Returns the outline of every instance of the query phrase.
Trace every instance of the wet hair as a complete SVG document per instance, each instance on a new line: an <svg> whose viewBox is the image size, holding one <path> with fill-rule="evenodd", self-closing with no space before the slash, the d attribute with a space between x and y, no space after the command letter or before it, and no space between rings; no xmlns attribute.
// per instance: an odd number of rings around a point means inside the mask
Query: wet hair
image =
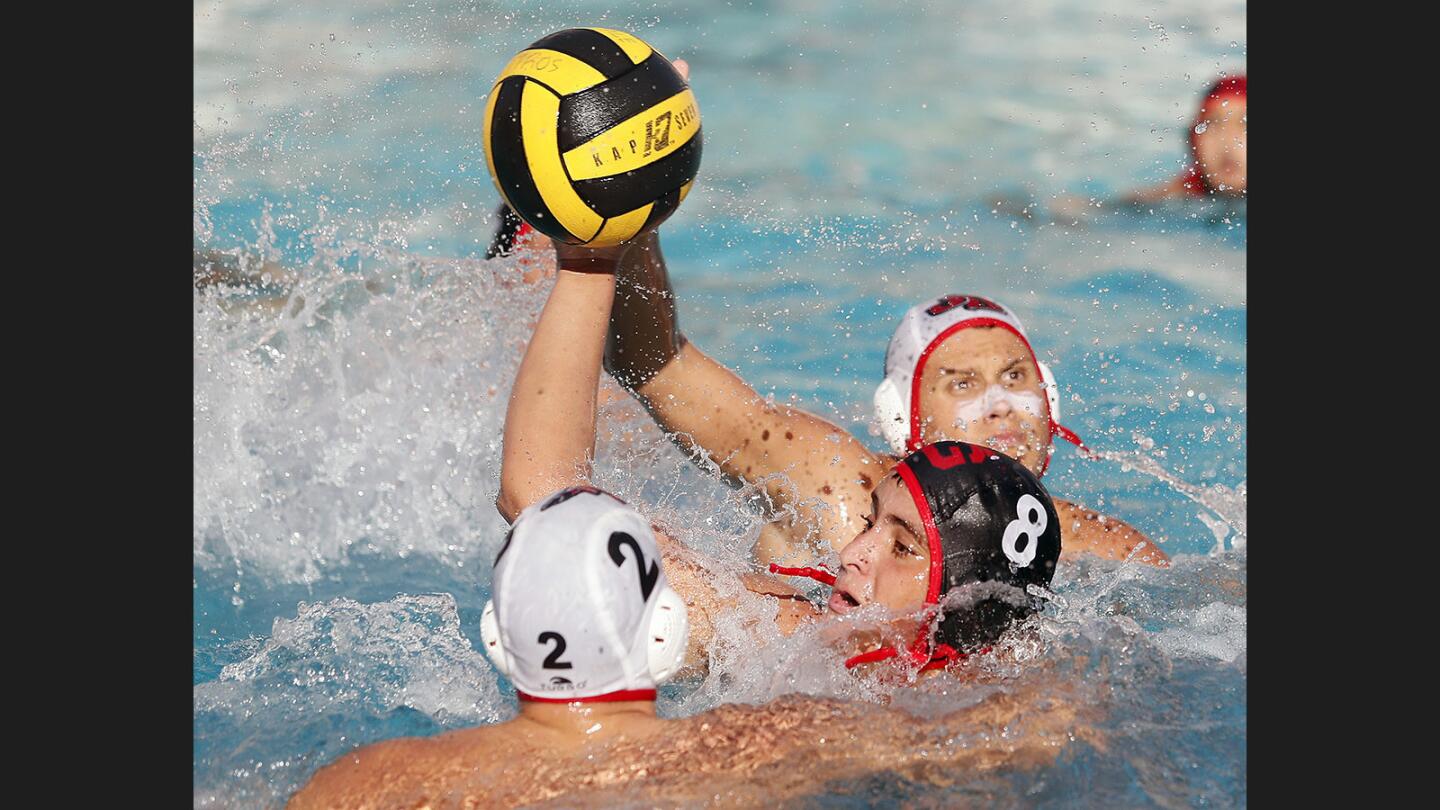
<svg viewBox="0 0 1440 810"><path fill-rule="evenodd" d="M513 250L517 239L528 227L520 217L503 200L496 209L497 224L495 232L485 255L486 259L509 256Z"/></svg>

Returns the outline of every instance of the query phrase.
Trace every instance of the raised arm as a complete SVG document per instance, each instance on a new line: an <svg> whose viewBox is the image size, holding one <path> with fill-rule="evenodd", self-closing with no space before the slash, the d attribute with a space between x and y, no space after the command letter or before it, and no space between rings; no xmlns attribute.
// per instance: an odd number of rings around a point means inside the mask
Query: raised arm
<svg viewBox="0 0 1440 810"><path fill-rule="evenodd" d="M1189 195L1185 185L1185 178L1181 176L1155 185L1135 190L1115 198L1102 200L1082 195L1065 193L1056 195L1046 207L1050 218L1054 221L1062 223L1077 223L1091 220L1112 210L1125 208L1142 209L1165 200L1183 198ZM1020 210L1023 215L1031 216L1029 207ZM1014 204L1009 207L1014 210Z"/></svg>
<svg viewBox="0 0 1440 810"><path fill-rule="evenodd" d="M588 482L595 438L596 393L615 283L614 268L627 246L581 250L556 243L558 275L516 376L506 415L500 491L496 506L507 521L513 521L524 508L554 491Z"/></svg>
<svg viewBox="0 0 1440 810"><path fill-rule="evenodd" d="M858 532L869 505L869 488L883 473L883 461L838 425L799 409L766 400L738 376L709 357L685 339L678 326L672 290L657 234L648 234L621 261L606 357L606 369L645 405L656 422L687 452L699 452L718 466L729 483L764 481L768 511L792 544L813 543L822 551L827 541L837 549Z"/></svg>
<svg viewBox="0 0 1440 810"><path fill-rule="evenodd" d="M1180 176L1153 186L1133 191L1119 198L1115 201L1117 205L1140 205L1157 202L1167 199L1183 198L1189 193L1185 187L1185 176Z"/></svg>

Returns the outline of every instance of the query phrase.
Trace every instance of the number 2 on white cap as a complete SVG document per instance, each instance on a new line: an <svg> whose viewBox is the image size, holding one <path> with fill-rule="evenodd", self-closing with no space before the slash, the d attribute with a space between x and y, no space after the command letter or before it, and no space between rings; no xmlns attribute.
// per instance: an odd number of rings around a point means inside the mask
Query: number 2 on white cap
<svg viewBox="0 0 1440 810"><path fill-rule="evenodd" d="M1020 566L1028 566L1036 556L1038 543L1048 524L1048 515L1039 500L1032 495L1026 493L1017 501L1017 511L1018 517L1007 525L1002 540L1002 548L1008 559ZM1024 535L1027 539L1024 551L1017 550L1017 540Z"/></svg>
<svg viewBox="0 0 1440 810"><path fill-rule="evenodd" d="M609 539L608 549L609 555L617 567L623 566L625 559L622 549L627 546L632 550L635 559L641 592L642 602L646 602L655 586L659 576L659 564L651 560L648 572L645 567L646 560L637 541L631 535L621 532L613 532Z"/></svg>

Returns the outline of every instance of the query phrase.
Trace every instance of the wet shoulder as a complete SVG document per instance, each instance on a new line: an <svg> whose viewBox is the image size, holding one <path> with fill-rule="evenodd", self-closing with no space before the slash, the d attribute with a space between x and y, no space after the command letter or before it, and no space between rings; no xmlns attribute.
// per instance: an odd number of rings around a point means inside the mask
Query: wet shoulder
<svg viewBox="0 0 1440 810"><path fill-rule="evenodd" d="M384 808L442 793L459 778L471 779L477 771L488 771L496 761L495 751L525 747L501 726L487 726L453 731L426 738L400 738L374 743L347 753L321 769L303 789L296 793L288 807L297 810L314 807Z"/></svg>
<svg viewBox="0 0 1440 810"><path fill-rule="evenodd" d="M293 810L336 807L366 808L382 806L377 803L389 789L411 782L434 746L427 739L402 738L370 744L346 753L320 769L304 787L294 795L287 807Z"/></svg>
<svg viewBox="0 0 1440 810"><path fill-rule="evenodd" d="M684 770L709 770L728 767L752 768L792 758L799 751L824 745L824 741L858 733L873 719L879 707L831 698L789 695L762 705L727 704L691 717L675 721L663 736L635 744L636 749L644 747L664 747L673 752L673 758L685 764L677 766ZM724 751L726 759L717 760L706 753Z"/></svg>
<svg viewBox="0 0 1440 810"><path fill-rule="evenodd" d="M771 806L778 798L813 793L839 772L864 772L889 761L885 752L909 749L907 742L882 731L885 746L872 745L878 727L889 727L894 711L876 705L792 694L759 706L729 704L667 724L666 732L647 739L616 744L602 757L597 757L573 783L584 786L591 798L645 796L647 802L686 804L701 801L733 806Z"/></svg>

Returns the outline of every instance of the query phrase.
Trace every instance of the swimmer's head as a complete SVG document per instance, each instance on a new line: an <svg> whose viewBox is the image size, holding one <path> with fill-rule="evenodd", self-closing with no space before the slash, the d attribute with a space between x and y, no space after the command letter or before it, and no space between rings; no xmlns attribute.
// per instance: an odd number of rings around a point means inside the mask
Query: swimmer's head
<svg viewBox="0 0 1440 810"><path fill-rule="evenodd" d="M496 229L485 255L486 259L509 256L514 250L518 242L534 230L518 216L508 204L502 201L495 210L496 222Z"/></svg>
<svg viewBox="0 0 1440 810"><path fill-rule="evenodd" d="M550 242L549 238L537 231L527 223L506 203L502 201L495 211L496 221L496 228L484 258L507 257L528 246L533 246L548 253Z"/></svg>
<svg viewBox="0 0 1440 810"><path fill-rule="evenodd" d="M1053 450L1051 438L1056 433L1079 445L1079 438L1059 424L1059 391L1048 368L1038 360L1017 317L1004 307L980 296L954 294L919 304L906 312L890 341L885 360L885 378L876 391L874 402L880 429L896 454L915 450L927 442L949 439L985 445L1018 459L1039 476L1044 473Z"/></svg>
<svg viewBox="0 0 1440 810"><path fill-rule="evenodd" d="M1246 77L1241 75L1220 79L1210 87L1189 130L1189 136L1194 164L1186 175L1186 186L1192 193L1203 194L1244 195L1247 191L1247 146Z"/></svg>
<svg viewBox="0 0 1440 810"><path fill-rule="evenodd" d="M492 597L482 616L482 636L489 659L513 682L521 700L548 702L654 700L656 686L676 672L686 649L688 626L684 603L669 586L660 564L660 553L650 523L620 499L593 487L575 487L558 492L520 513L495 562Z"/></svg>
<svg viewBox="0 0 1440 810"><path fill-rule="evenodd" d="M1010 625L1038 609L1035 599L1027 590L1029 585L1049 586L1061 548L1060 521L1050 497L1035 475L1017 461L989 448L947 440L925 446L904 458L873 492L872 511L865 530L841 550L842 571L834 582L830 610L843 614L863 604L878 603L898 612L915 612L926 606L935 606L928 619L939 613L938 629L932 638L927 627L910 628L916 640L908 652L922 666L982 649L994 643ZM884 648L851 659L851 664L880 660L899 654L894 648Z"/></svg>

